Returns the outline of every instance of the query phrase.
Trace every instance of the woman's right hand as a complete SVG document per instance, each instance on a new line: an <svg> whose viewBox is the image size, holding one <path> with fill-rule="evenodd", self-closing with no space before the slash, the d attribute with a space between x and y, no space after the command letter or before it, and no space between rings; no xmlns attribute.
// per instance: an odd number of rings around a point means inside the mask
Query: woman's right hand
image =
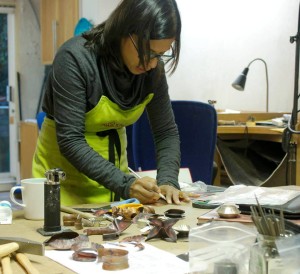
<svg viewBox="0 0 300 274"><path fill-rule="evenodd" d="M159 192L160 193L161 192L158 186L157 185L157 181L154 179L150 177L143 177L141 178L137 178L131 186L130 189L130 193L129 191L130 198L135 198L139 200L142 204L151 204L157 202L160 198Z"/></svg>

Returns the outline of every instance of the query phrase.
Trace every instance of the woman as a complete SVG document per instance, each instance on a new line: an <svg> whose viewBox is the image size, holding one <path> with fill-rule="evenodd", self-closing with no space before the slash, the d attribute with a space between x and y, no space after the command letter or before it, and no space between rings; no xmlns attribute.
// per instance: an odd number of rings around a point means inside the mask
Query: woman
<svg viewBox="0 0 300 274"><path fill-rule="evenodd" d="M169 69L174 72L178 63L180 48L180 40L181 24L179 12L175 0L123 0L106 21L79 37L75 37L66 42L59 50L54 60L52 69L47 80L43 105L43 109L47 114L41 130L33 162L33 176L43 177L46 170L59 167L66 173L67 179L61 183L61 200L64 205L105 202L133 197L139 199L141 203L155 203L160 197L159 193L165 194L168 203L180 203L179 195L183 195L182 200L189 201L187 197L179 191L178 174L180 163L179 137L169 98L163 59L170 64ZM158 171L157 181L148 177L138 179L129 174L126 152L126 134L125 127L134 123L141 115L146 108L156 143Z"/></svg>

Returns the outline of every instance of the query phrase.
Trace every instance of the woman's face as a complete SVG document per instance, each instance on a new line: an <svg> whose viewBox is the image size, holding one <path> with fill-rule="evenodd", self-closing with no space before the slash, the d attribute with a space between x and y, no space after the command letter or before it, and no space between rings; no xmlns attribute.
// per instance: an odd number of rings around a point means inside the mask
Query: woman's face
<svg viewBox="0 0 300 274"><path fill-rule="evenodd" d="M153 58L148 61L150 62L145 64L146 70L144 68L141 64L139 58L136 46L137 44L137 36L133 34L133 35L127 37L122 40L121 45L121 54L125 65L132 74L138 75L150 70L156 67L158 62L158 57ZM161 55L168 51L171 47L171 46L175 39L173 37L172 39L150 40L150 47L151 55L154 54Z"/></svg>

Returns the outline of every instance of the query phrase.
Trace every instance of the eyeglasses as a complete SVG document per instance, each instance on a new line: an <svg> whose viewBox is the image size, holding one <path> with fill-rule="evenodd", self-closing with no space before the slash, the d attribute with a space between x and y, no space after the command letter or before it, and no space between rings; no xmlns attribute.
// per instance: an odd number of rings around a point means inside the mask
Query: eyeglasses
<svg viewBox="0 0 300 274"><path fill-rule="evenodd" d="M149 58L149 60L156 58L164 62L165 63L167 63L174 58L175 58L174 50L172 46L171 45L170 49L163 54L159 54L150 51ZM129 36L137 52L138 52L138 48L132 37L130 33L129 32Z"/></svg>

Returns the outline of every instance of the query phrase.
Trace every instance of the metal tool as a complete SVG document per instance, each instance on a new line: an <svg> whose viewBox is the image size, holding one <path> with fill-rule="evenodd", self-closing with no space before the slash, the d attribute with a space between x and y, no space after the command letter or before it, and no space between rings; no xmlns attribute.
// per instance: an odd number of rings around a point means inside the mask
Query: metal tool
<svg viewBox="0 0 300 274"><path fill-rule="evenodd" d="M60 179L64 180L66 176L65 172L58 168L54 168L45 172L46 179L44 186L44 225L43 229L37 229L43 235L52 235L61 232L62 230L60 223Z"/></svg>
<svg viewBox="0 0 300 274"><path fill-rule="evenodd" d="M26 239L22 238L14 237L0 237L0 245L14 243L18 245L12 245L8 247L11 248L13 247L11 246L17 247L18 252L34 254L35 255L44 255L44 246L42 243ZM2 254L4 247L2 246L0 246L0 257L4 256L3 255L3 252Z"/></svg>
<svg viewBox="0 0 300 274"><path fill-rule="evenodd" d="M273 209L272 214L266 214L266 213L260 204L257 197L255 195L255 197L257 204L257 208L254 206L250 206L251 212L251 218L259 233L263 235L275 236L276 237L282 236L286 234L285 223L283 212L284 211L280 210L280 216L275 215L274 211Z"/></svg>
<svg viewBox="0 0 300 274"><path fill-rule="evenodd" d="M126 204L140 204L140 202L138 199L134 198L129 198L131 199L128 199L111 203L107 205L98 207L77 207L72 209L74 209L81 212L95 212L101 210L108 210L112 209L112 207L121 205ZM63 211L65 210L60 210Z"/></svg>
<svg viewBox="0 0 300 274"><path fill-rule="evenodd" d="M21 238L11 237L2 237L0 240L0 255L3 273L12 273L10 262L10 254L14 254L16 259L19 263L25 269L27 273L34 274L38 274L39 272L31 263L27 256L22 253L28 253L38 255L44 255L44 245L41 243Z"/></svg>

